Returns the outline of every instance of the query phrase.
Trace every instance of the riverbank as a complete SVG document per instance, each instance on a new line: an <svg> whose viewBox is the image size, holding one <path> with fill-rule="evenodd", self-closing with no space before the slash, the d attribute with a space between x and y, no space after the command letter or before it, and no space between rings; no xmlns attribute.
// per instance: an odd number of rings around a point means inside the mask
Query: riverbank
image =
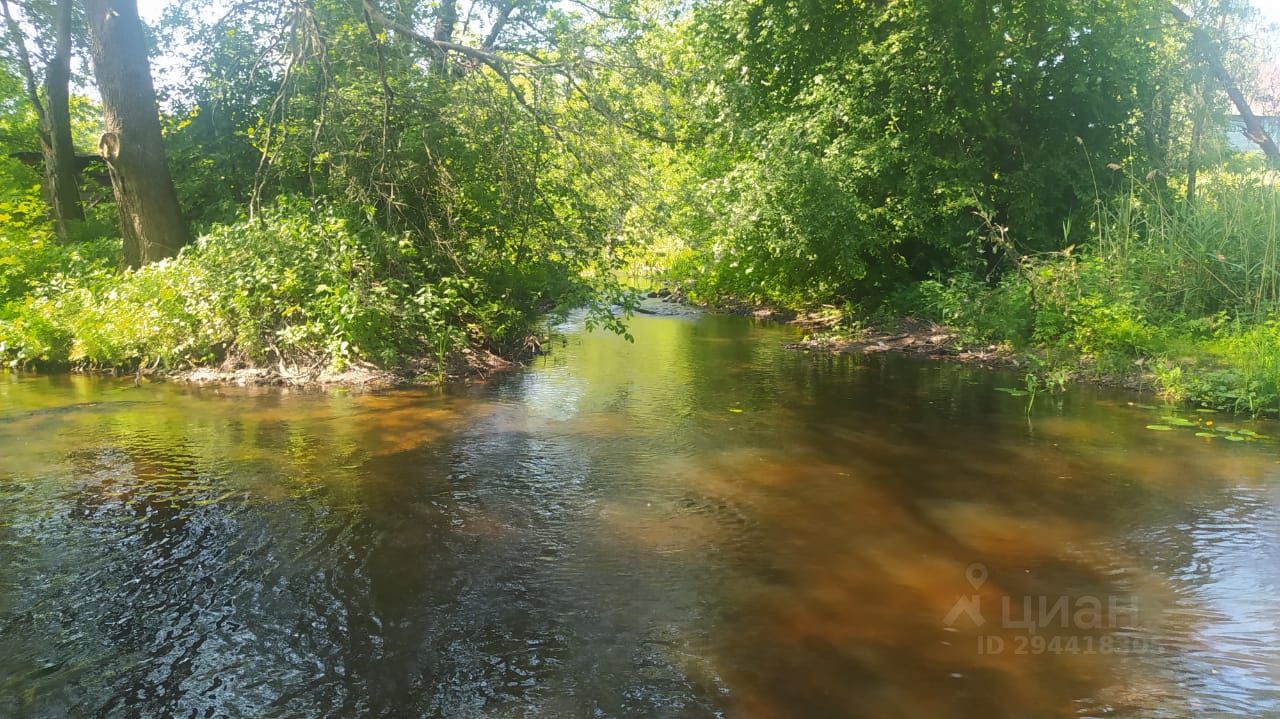
<svg viewBox="0 0 1280 719"><path fill-rule="evenodd" d="M892 326L864 328L852 333L835 331L822 327L822 320L804 314L788 322L817 332L799 342L786 345L789 349L824 352L838 352L854 354L873 354L892 352L927 356L991 367L1018 367L1025 363L1009 347L1001 345L973 346L964 343L959 332L954 329L931 321L905 317Z"/></svg>
<svg viewBox="0 0 1280 719"><path fill-rule="evenodd" d="M1053 336L1034 346L1018 346L1005 339L975 339L973 330L910 316L866 325L828 309L819 312L799 312L788 322L807 330L804 339L786 346L796 351L862 354L900 353L996 369L1010 369L1025 372L1028 385L1043 391L1061 391L1074 382L1120 388L1138 392L1151 392L1169 404L1254 417L1274 417L1279 413L1273 388L1277 380L1276 323L1230 326L1208 337L1167 327L1158 335L1160 342L1148 351L1085 352L1072 343L1072 335Z"/></svg>
<svg viewBox="0 0 1280 719"><path fill-rule="evenodd" d="M45 227L31 230L36 242L23 244L10 235L0 235L0 253L11 260L0 274L0 363L18 371L99 373L201 383L301 386L340 385L370 387L480 379L516 366L540 350L546 315L562 306L587 306L598 326L617 331L618 323L607 311L610 288L589 285L579 265L556 265L530 279L475 263L465 272L427 257L413 243L332 208L282 201L253 219L214 228L177 256L132 271L114 266L108 239L59 245Z"/></svg>
<svg viewBox="0 0 1280 719"><path fill-rule="evenodd" d="M366 363L358 363L339 370L328 366L289 366L282 363L276 366L237 366L229 364L218 366L201 366L187 369L137 373L139 378L203 385L278 386L297 388L319 388L336 386L360 389L379 389L408 386L429 386L455 382L485 381L496 375L524 367L524 362L505 358L483 349L467 347L448 365L440 368L434 360L424 358L401 367L387 369Z"/></svg>
<svg viewBox="0 0 1280 719"><path fill-rule="evenodd" d="M931 319L908 315L873 320L827 305L798 310L763 302L723 298L714 302L702 302L690 297L677 284L646 295L666 303L696 307L705 311L791 325L806 332L802 340L784 344L785 349L804 352L874 355L884 353L904 354L994 369L1026 371L1027 381L1042 390L1061 391L1074 382L1137 391L1155 392L1169 402L1212 407L1211 403L1190 401L1184 388L1174 387L1169 379L1180 377L1183 370L1171 373L1157 371L1172 366L1188 369L1188 379L1195 376L1193 359L1182 357L1175 366L1167 360L1138 356L1119 361L1112 357L1101 363L1095 355L1080 352L1069 346L1066 339L1037 348L1018 348L1007 338L976 337L972 327L965 329Z"/></svg>
<svg viewBox="0 0 1280 719"><path fill-rule="evenodd" d="M275 387L315 390L334 387L362 390L376 390L400 387L427 387L453 383L485 382L498 375L526 367L532 353L518 359L508 359L483 349L469 348L461 353L443 369L431 358L422 358L399 367L385 368L360 361L340 369L323 365L294 365L283 363L272 366L227 362L183 368L143 367L131 369L65 368L32 372L36 375L57 374L125 378L132 377L137 384L158 382L181 384L250 387ZM23 375L31 372L17 370Z"/></svg>
<svg viewBox="0 0 1280 719"><path fill-rule="evenodd" d="M800 341L785 345L787 349L806 352L873 355L884 353L905 354L993 369L1024 370L1040 389L1062 391L1071 383L1084 383L1135 391L1160 391L1159 377L1142 362L1135 363L1133 371L1128 373L1100 371L1091 357L1078 357L1071 363L1055 362L1048 353L1020 352L1007 343L976 343L966 341L961 330L932 321L910 317L850 332L826 327L804 312L788 322L813 331Z"/></svg>
<svg viewBox="0 0 1280 719"><path fill-rule="evenodd" d="M950 312L963 323L953 324L915 315L873 319L828 305L799 310L757 301L725 299L709 302L675 284L647 295L654 304L639 311L644 314L669 314L662 308L695 307L700 310L792 325L805 331L802 340L785 344L786 349L808 352L863 354L898 353L989 368L1024 372L1026 384L1040 391L1060 392L1075 383L1156 394L1165 403L1255 417L1280 415L1273 387L1280 386L1280 341L1276 323L1225 323L1210 333L1192 326L1172 324L1163 327L1104 305L1088 314L1042 304L1037 318L1049 327L1059 318L1060 331L1040 333L1036 342L1011 330L1004 302L992 300L991 294L1008 291L1008 285L995 290L967 287L963 296L954 286L942 289L943 299L934 298L929 306L965 307L965 312ZM920 295L940 292L936 283L923 283L911 291Z"/></svg>

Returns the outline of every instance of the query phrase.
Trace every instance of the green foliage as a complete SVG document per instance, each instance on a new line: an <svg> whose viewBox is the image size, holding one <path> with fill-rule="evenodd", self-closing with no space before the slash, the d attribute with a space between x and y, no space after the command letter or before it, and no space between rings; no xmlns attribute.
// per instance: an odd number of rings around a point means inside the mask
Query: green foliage
<svg viewBox="0 0 1280 719"><path fill-rule="evenodd" d="M972 344L996 341L1008 342L1019 347L1025 346L1031 341L1036 325L1034 301L1029 287L1019 283L1002 283L993 287L989 287L971 275L963 274L951 278L945 283L935 280L926 280L912 286L891 299L889 306L895 312L928 318L961 330L965 342Z"/></svg>
<svg viewBox="0 0 1280 719"><path fill-rule="evenodd" d="M1280 304L1280 195L1270 174L1255 170L1241 172L1202 172L1195 203L1168 199L1166 189L1132 180L1127 190L1107 205L1098 225L1098 244L1110 263L1117 265L1138 289L1152 295L1146 300L1160 311L1193 317L1204 317L1222 313L1260 320Z"/></svg>
<svg viewBox="0 0 1280 719"><path fill-rule="evenodd" d="M1257 323L1230 323L1220 327L1213 337L1185 342L1156 362L1154 373L1161 389L1169 398L1239 413L1280 416L1280 317Z"/></svg>
<svg viewBox="0 0 1280 719"><path fill-rule="evenodd" d="M284 203L252 221L216 228L180 259L201 279L202 291L186 294L188 308L200 321L204 348L224 345L257 360L313 355L337 366L357 358L388 365L405 355L437 351L445 358L465 341L461 315L470 283L450 277L435 279L433 269L421 261L409 239L379 232L367 223L356 223L329 210L312 211L303 204Z"/></svg>
<svg viewBox="0 0 1280 719"><path fill-rule="evenodd" d="M59 243L45 218L46 207L36 187L27 186L25 191L11 187L8 195L0 198L0 356L23 362L30 360L45 361L64 356L70 351L71 336L67 327L59 323L51 296L68 287L68 277L85 278L96 276L112 265L118 253L118 243L99 238L70 244ZM68 297L60 299L68 309L77 300ZM44 293L43 298L32 297L32 293Z"/></svg>
<svg viewBox="0 0 1280 719"><path fill-rule="evenodd" d="M994 222L1014 229L1025 247L1039 251L1063 247L1062 222L1090 217L1098 191L1107 192L1119 180L1094 174L1089 155L1145 165L1162 162L1167 135L1169 48L1179 34L1163 21L1167 4L1153 0L1111 0L1101 4L1054 0L1007 4L917 1L827 4L786 0L719 0L697 9L687 30L707 68L693 70L701 103L702 178L694 201L707 209L707 219L687 228L692 245L703 253L705 271L697 276L705 295L734 295L785 304L857 300L871 309L911 280L974 269L985 236L974 209L989 208Z"/></svg>
<svg viewBox="0 0 1280 719"><path fill-rule="evenodd" d="M1276 216L1280 192L1268 175L1247 172L1210 174L1194 205L1137 182L1101 207L1090 229L1094 238L1083 249L1023 256L995 283L982 282L967 273L919 283L894 298L896 311L919 314L958 328L969 343L1006 343L1030 353L1029 359L1057 368L1060 360L1110 377L1129 377L1149 370L1159 390L1171 399L1193 401L1204 406L1254 414L1280 414L1280 302L1275 282L1280 273Z"/></svg>
<svg viewBox="0 0 1280 719"><path fill-rule="evenodd" d="M384 233L369 222L291 199L269 209L256 219L216 228L176 258L131 271L98 270L56 274L34 283L28 296L8 304L0 330L0 344L12 362L100 367L131 367L143 362L175 366L231 359L254 363L324 365L339 368L358 360L391 367L410 359L431 357L443 365L469 342L492 345L522 337L538 322L540 307L504 306L486 299L493 293L480 279L441 273L406 236Z"/></svg>
<svg viewBox="0 0 1280 719"><path fill-rule="evenodd" d="M112 242L100 240L64 245L57 242L45 220L45 203L33 187L25 193L17 193L0 199L0 307L20 299L37 284L57 273L86 273L107 265L116 254Z"/></svg>
<svg viewBox="0 0 1280 719"><path fill-rule="evenodd" d="M543 3L522 6L501 38L501 71L453 53L447 58L374 20L345 0L319 0L287 7L250 3L233 14L207 12L213 3L198 0L171 8L155 39L162 51L183 53L189 73L177 85L161 89L166 149L186 215L205 236L173 260L132 272L114 271L120 240L52 244L38 198L39 173L0 158L0 196L12 188L24 222L6 227L0 259L0 353L16 365L115 368L154 362L170 366L224 361L340 366L359 361L391 366L433 360L441 366L469 345L511 354L523 351L547 314L585 306L592 325L620 333L634 298L615 278L629 247L620 235L637 167L639 137L672 134L663 117L662 75L637 58L666 52L642 37L663 9L629 4L617 13L573 10ZM36 150L36 118L8 58L0 57L0 143L7 150ZM499 7L482 1L455 28L458 43L479 48L478 29ZM401 2L392 13L407 26L428 23L436 8ZM81 121L89 102L73 97L77 141L95 143L98 129ZM110 189L86 182L90 205L111 214ZM46 12L31 16L32 33L48 33ZM96 216L83 236L102 235Z"/></svg>

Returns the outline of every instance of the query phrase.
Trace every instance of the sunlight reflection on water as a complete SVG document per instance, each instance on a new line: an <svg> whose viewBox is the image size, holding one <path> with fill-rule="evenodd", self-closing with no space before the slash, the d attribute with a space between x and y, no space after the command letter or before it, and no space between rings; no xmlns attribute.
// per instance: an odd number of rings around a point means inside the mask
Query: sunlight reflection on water
<svg viewBox="0 0 1280 719"><path fill-rule="evenodd" d="M1029 418L1020 399L993 391L1017 380L999 373L897 357L810 356L781 349L790 331L731 317L635 318L635 344L568 325L565 343L529 369L483 386L361 394L148 386L76 377L0 378L0 714L514 716L1252 716L1280 713L1280 457L1271 441L1233 445L1144 429L1152 412L1127 405L1125 395L1083 388L1037 401ZM1001 614L1002 602L1043 601L1076 608L1094 597L1133 603L1117 626L1038 626L1036 638ZM944 618L966 596L980 602L985 624ZM965 572L976 563L984 569L979 586Z"/></svg>

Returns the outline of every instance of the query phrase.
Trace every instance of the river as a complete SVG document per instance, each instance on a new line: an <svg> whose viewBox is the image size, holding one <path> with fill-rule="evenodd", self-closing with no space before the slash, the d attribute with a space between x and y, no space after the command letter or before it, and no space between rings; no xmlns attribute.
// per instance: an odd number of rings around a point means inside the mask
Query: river
<svg viewBox="0 0 1280 719"><path fill-rule="evenodd" d="M367 393L191 386L60 376L0 376L0 717L110 716L243 717L1082 717L1280 716L1280 447L1270 438L1221 431L1226 424L1264 436L1280 429L1194 412L1171 416L1127 393L1083 387L1034 399L998 389L1021 386L1018 375L901 356L812 355L783 349L794 330L741 318L691 314L633 319L634 344L566 322L553 351L526 369L480 385Z"/></svg>

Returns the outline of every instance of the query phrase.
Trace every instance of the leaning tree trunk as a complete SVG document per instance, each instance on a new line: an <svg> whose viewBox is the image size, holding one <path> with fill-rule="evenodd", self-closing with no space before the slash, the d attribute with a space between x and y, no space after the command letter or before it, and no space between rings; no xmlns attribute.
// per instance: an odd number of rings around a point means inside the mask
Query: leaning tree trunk
<svg viewBox="0 0 1280 719"><path fill-rule="evenodd" d="M1222 60L1222 49L1209 33L1197 24L1190 15L1172 3L1167 8L1179 22L1188 27L1193 37L1201 46L1203 55L1222 88L1237 109L1245 127L1244 136L1259 146L1272 166L1280 167L1280 149L1253 112L1243 93L1225 66Z"/></svg>
<svg viewBox="0 0 1280 719"><path fill-rule="evenodd" d="M0 0L0 5L16 54L28 96L37 118L39 142L44 163L44 191L58 235L65 240L69 234L69 223L85 220L79 194L79 175L72 138L69 107L69 92L71 49L71 0L60 0L56 8L56 51L45 70L44 86L45 96L42 101L35 72L21 27L11 13L8 0Z"/></svg>
<svg viewBox="0 0 1280 719"><path fill-rule="evenodd" d="M142 23L138 14L136 0L87 0L91 51L95 75L103 103L105 131L99 142L99 150L109 167L124 239L124 259L127 266L136 267L173 255L190 240L189 230L181 213L172 179L168 168Z"/></svg>

